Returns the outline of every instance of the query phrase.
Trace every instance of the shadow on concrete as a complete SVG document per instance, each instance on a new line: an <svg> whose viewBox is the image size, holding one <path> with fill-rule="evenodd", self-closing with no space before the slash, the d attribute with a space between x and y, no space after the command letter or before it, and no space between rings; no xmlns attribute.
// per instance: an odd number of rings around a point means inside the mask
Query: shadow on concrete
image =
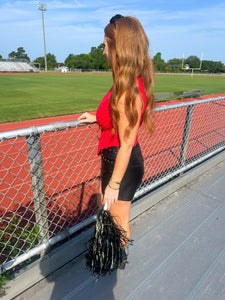
<svg viewBox="0 0 225 300"><path fill-rule="evenodd" d="M82 248L72 241L70 246L62 244L61 247L67 247L67 252L56 249L50 249L43 257L39 265L42 276L46 277L46 281L49 283L50 289L47 290L45 296L44 296L46 300L50 300L89 299L104 299L111 300L115 299L113 291L117 281L117 271L115 271L111 274L104 277L96 278L98 277L92 275L85 267L85 255L87 247L87 243L90 237L91 236L86 234L82 241ZM57 270L49 274L49 270L54 269L53 265L55 266L62 259L62 255L66 255L72 259L62 267L60 265ZM84 216L90 213L89 208L89 203L93 207L94 199L96 202L96 194L92 194L89 199L86 211L81 212ZM80 234L76 237L80 240ZM76 248L78 247L81 249L80 251ZM81 250L82 254L80 256Z"/></svg>

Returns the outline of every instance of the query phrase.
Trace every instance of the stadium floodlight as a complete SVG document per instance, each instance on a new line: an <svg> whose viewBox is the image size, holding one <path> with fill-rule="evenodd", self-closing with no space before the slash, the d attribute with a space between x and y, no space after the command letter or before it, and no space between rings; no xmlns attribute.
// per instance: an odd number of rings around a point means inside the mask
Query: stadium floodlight
<svg viewBox="0 0 225 300"><path fill-rule="evenodd" d="M47 71L47 63L46 48L45 37L44 22L44 14L43 12L46 11L47 11L47 5L39 2L37 4L37 8L42 11L42 17L43 31L44 46L45 62L45 71Z"/></svg>

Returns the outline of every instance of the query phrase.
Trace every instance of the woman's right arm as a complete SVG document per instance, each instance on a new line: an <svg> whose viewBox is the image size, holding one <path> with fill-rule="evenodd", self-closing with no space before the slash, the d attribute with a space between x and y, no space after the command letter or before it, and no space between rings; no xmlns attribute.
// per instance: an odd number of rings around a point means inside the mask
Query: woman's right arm
<svg viewBox="0 0 225 300"><path fill-rule="evenodd" d="M82 114L78 119L80 122L81 123L92 123L96 122L96 115L89 113L85 112L87 113ZM103 208L103 200L102 187L101 180L100 178L99 187L99 191L97 195L97 203L100 210Z"/></svg>
<svg viewBox="0 0 225 300"><path fill-rule="evenodd" d="M96 115L86 112L85 113L81 115L78 119L80 122L81 123L95 123L96 121Z"/></svg>

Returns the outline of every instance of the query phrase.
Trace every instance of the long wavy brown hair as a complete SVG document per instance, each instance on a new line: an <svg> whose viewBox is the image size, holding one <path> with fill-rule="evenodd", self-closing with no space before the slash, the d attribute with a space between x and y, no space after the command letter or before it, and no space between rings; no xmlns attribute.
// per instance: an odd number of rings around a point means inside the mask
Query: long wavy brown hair
<svg viewBox="0 0 225 300"><path fill-rule="evenodd" d="M151 133L153 130L152 114L154 106L154 95L152 89L154 82L154 68L150 57L149 46L149 42L145 32L139 20L133 17L123 17L116 20L115 25L110 23L104 28L105 35L111 55L111 61L113 72L113 85L110 100L110 109L113 127L113 132L118 129L119 113L117 106L120 97L126 92L125 96L126 114L129 124L129 128L125 131L125 136L129 136L130 131L136 124L138 120L138 112L136 106L136 97L140 94L138 86L137 78L141 77L145 90L147 101L147 106L143 118L144 127Z"/></svg>

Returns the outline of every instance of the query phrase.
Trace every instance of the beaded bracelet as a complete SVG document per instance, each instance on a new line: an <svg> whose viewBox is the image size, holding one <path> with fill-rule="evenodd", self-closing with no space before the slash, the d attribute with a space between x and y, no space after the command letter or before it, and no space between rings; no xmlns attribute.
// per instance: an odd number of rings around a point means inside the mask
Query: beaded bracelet
<svg viewBox="0 0 225 300"><path fill-rule="evenodd" d="M114 190L119 190L119 188L115 188L113 187L109 184L108 185L109 187Z"/></svg>
<svg viewBox="0 0 225 300"><path fill-rule="evenodd" d="M116 181L111 178L110 181L113 181L111 182L118 184L119 186L121 182Z"/></svg>

